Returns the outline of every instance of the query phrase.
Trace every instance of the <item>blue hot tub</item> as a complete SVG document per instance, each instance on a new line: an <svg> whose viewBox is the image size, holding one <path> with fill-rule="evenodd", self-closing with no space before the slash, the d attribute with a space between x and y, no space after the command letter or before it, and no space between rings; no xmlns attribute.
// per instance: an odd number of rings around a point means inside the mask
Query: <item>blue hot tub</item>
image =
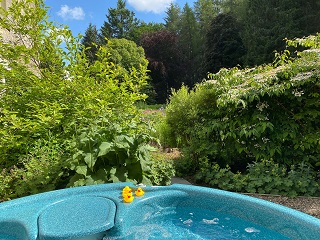
<svg viewBox="0 0 320 240"><path fill-rule="evenodd" d="M137 187L130 183L117 183L65 189L34 195L6 202L0 204L0 240L33 240L114 239L248 239L299 239L312 240L320 239L320 220L295 210L262 200L238 194L214 189L195 186L177 184L163 187L147 187L143 188L145 192L144 196L136 197L132 203L124 203L121 194L123 188L128 185L133 189Z"/></svg>

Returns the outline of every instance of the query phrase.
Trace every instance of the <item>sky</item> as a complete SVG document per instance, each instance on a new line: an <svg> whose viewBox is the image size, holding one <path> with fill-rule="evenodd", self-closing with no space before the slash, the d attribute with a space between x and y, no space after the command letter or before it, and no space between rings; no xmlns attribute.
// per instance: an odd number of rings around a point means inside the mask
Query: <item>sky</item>
<svg viewBox="0 0 320 240"><path fill-rule="evenodd" d="M84 34L90 23L95 24L98 30L102 26L103 22L107 20L106 16L109 8L116 8L117 0L49 0L45 0L45 4L49 7L48 13L49 19L55 22L66 25L73 31L73 35ZM176 3L181 6L182 9L186 2L192 7L194 0L126 0L127 4L126 5L129 10L135 12L135 17L146 22L152 22L159 23L164 22L165 12L168 6L171 2Z"/></svg>

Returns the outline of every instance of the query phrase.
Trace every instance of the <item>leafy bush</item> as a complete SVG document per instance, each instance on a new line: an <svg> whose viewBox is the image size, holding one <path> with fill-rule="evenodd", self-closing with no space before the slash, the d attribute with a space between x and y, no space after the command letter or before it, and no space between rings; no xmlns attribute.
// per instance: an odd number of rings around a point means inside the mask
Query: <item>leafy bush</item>
<svg viewBox="0 0 320 240"><path fill-rule="evenodd" d="M66 159L64 157L64 147L59 144L53 139L51 141L37 140L34 144L31 149L27 150L28 154L21 157L19 166L13 166L9 169L3 169L0 175L0 193L1 191L0 199L6 200L46 191L54 190L60 186L65 186L66 184L65 180L68 174L66 170L63 166Z"/></svg>
<svg viewBox="0 0 320 240"><path fill-rule="evenodd" d="M151 167L150 178L152 182L153 185L167 185L171 184L171 179L175 174L174 161L177 161L175 160L166 158L164 155L158 152L154 152L150 155L152 156L151 161Z"/></svg>
<svg viewBox="0 0 320 240"><path fill-rule="evenodd" d="M10 29L12 39L9 41L0 35L0 74L3 79L0 83L0 167L8 170L2 170L0 185L0 198L32 193L65 186L57 181L61 173L67 178L68 172L64 173L65 168L69 167L68 162L61 160L71 158L74 151L70 145L73 137L78 138L79 131L94 125L98 116L108 116L109 126L115 126L119 121L123 131L128 131L122 134L129 138L133 136L129 127L122 127L130 124L139 115L134 102L143 100L147 97L139 91L147 84L147 64L141 65L138 69L132 68L127 71L119 65L112 63L109 52L105 47L101 47L97 53L97 60L92 65L88 62L80 42L80 36L74 38L68 28L49 22L47 16L47 10L42 0L22 0L13 2L8 11L1 10L0 29ZM14 183L26 178L30 179L23 182L21 187ZM57 146L63 147L63 155L57 150ZM139 136L137 141L142 141ZM68 178L63 180L68 183ZM75 173L69 170L71 174Z"/></svg>
<svg viewBox="0 0 320 240"><path fill-rule="evenodd" d="M288 41L289 46L302 45L311 49L299 52L295 59L290 58L290 52L286 51L282 54L278 54L273 65L265 65L250 69L239 70L235 68L228 70L223 68L216 74L209 74L210 80L203 82L190 91L185 86L171 96L170 103L166 109L166 121L171 131L171 135L180 140L183 148L183 155L194 165L199 167L199 161L203 158L208 158L210 163L216 162L222 167L230 166L232 170L244 171L248 163L263 159L268 160L272 159L278 163L282 163L287 166L296 165L302 162L309 163L314 167L320 158L319 128L320 124L320 84L319 80L320 72L320 63L319 46L320 34L306 38Z"/></svg>
<svg viewBox="0 0 320 240"><path fill-rule="evenodd" d="M195 177L196 180L203 182L211 186L230 191L266 194L278 194L293 197L304 195L309 196L320 196L320 187L319 182L316 181L315 171L307 164L302 163L296 166L292 165L289 170L284 165L275 163L270 160L265 160L249 164L245 173L236 172L236 174L232 172L229 166L222 168L216 163L211 166L208 163L203 165Z"/></svg>
<svg viewBox="0 0 320 240"><path fill-rule="evenodd" d="M152 148L148 144L151 139L149 135L141 131L136 123L133 121L125 127L119 124L110 122L108 117L103 117L94 122L92 125L81 130L81 135L75 140L74 145L75 152L71 161L71 169L77 173L71 179L69 185L74 186L92 185L93 184L113 182L123 182L130 181L136 183L141 183L150 184L148 173L150 173L150 157L149 152Z"/></svg>
<svg viewBox="0 0 320 240"><path fill-rule="evenodd" d="M267 193L285 195L292 197L303 195L315 196L319 196L319 185L316 180L316 174L310 166L309 164L301 163L296 166L292 165L289 172L285 165L277 164L272 161L265 160L261 162L257 162L248 166L247 178L248 183L245 187L246 191L249 192Z"/></svg>

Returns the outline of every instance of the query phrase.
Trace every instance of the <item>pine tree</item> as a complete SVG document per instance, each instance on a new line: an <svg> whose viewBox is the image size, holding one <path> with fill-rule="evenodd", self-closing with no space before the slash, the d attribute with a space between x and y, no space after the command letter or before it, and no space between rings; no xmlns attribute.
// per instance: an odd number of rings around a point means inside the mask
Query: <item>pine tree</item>
<svg viewBox="0 0 320 240"><path fill-rule="evenodd" d="M206 37L206 49L205 53L206 59L206 71L209 72L214 73L218 72L221 68L229 68L234 67L238 64L242 64L242 58L245 53L245 48L241 39L240 34L241 31L240 26L235 17L230 13L222 13L217 16L211 23L210 28L207 32Z"/></svg>
<svg viewBox="0 0 320 240"><path fill-rule="evenodd" d="M291 39L297 37L301 37L316 33L319 29L320 9L320 0L314 0L307 1L299 0L284 0L280 1L274 0L248 0L245 17L243 18L245 28L243 34L246 47L248 49L247 60L247 65L256 65L272 61L274 57L274 50L281 51L285 49L285 38Z"/></svg>
<svg viewBox="0 0 320 240"><path fill-rule="evenodd" d="M92 63L97 60L96 54L98 50L99 42L98 32L96 26L90 23L88 27L82 40L81 41L82 44L85 48L85 53L90 63Z"/></svg>
<svg viewBox="0 0 320 240"><path fill-rule="evenodd" d="M180 7L178 4L174 4L172 2L166 12L166 16L167 15L164 20L165 20L165 25L166 29L173 32L177 34L179 33L179 27L181 11Z"/></svg>
<svg viewBox="0 0 320 240"><path fill-rule="evenodd" d="M201 62L199 61L201 52L200 38L200 34L197 21L194 13L191 7L186 3L181 14L180 22L179 41L180 48L184 56L184 61L186 73L186 79L183 79L184 82L190 86L191 86L198 81L199 75L198 71L200 68Z"/></svg>
<svg viewBox="0 0 320 240"><path fill-rule="evenodd" d="M133 29L139 25L139 22L135 16L134 12L131 11L126 8L126 1L124 0L118 0L117 3L117 7L115 8L109 8L108 10L108 14L106 15L107 19L103 24L100 30L101 32L100 37L102 42L105 43L105 38L125 38L130 40L133 38L129 35L132 33Z"/></svg>
<svg viewBox="0 0 320 240"><path fill-rule="evenodd" d="M217 16L222 10L221 9L221 0L197 0L194 4L194 9L196 18L200 25L201 31L205 34L210 25L211 22L213 18Z"/></svg>

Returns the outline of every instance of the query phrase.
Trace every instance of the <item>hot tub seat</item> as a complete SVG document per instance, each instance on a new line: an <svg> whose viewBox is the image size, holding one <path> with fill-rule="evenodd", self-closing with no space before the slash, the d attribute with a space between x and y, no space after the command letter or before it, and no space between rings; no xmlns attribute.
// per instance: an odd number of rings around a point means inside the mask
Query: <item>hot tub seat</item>
<svg viewBox="0 0 320 240"><path fill-rule="evenodd" d="M17 221L6 221L4 222L0 222L0 240L28 240L27 232L23 224Z"/></svg>
<svg viewBox="0 0 320 240"><path fill-rule="evenodd" d="M41 240L55 240L87 238L102 234L114 226L114 222L116 210L116 205L112 200L102 197L91 196L89 197L83 197L75 196L59 202L52 204L41 213L38 220L39 238Z"/></svg>

